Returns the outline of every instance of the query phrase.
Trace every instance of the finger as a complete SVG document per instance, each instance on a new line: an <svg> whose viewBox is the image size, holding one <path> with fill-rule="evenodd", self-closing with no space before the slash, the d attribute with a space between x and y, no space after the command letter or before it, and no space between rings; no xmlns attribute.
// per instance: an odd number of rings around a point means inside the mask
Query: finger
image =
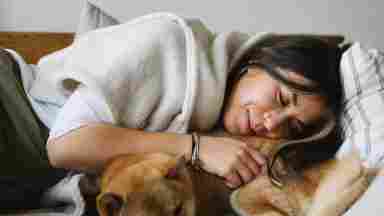
<svg viewBox="0 0 384 216"><path fill-rule="evenodd" d="M266 165L264 165L260 167L260 174L266 174L268 169L268 166Z"/></svg>
<svg viewBox="0 0 384 216"><path fill-rule="evenodd" d="M257 161L255 161L249 152L245 152L244 154L240 159L243 164L248 167L248 168L252 173L252 178L251 180L255 177L259 175L263 166L260 166Z"/></svg>
<svg viewBox="0 0 384 216"><path fill-rule="evenodd" d="M246 165L247 161L245 161L244 156L245 158L246 153L245 152L237 157L239 157L239 160L235 166L235 168L238 174L240 175L242 183L247 183L255 177L255 176L250 168ZM243 163L242 159L243 161L244 159L245 163Z"/></svg>
<svg viewBox="0 0 384 216"><path fill-rule="evenodd" d="M236 186L232 184L233 183L227 181L226 183L225 181L225 185L228 187L233 189L237 187Z"/></svg>
<svg viewBox="0 0 384 216"><path fill-rule="evenodd" d="M266 160L264 156L257 150L249 146L248 145L247 151L251 156L260 166L264 166L266 164Z"/></svg>
<svg viewBox="0 0 384 216"><path fill-rule="evenodd" d="M223 177L226 179L227 185L228 186L232 188L235 188L241 185L241 183L242 183L239 175L236 170L234 170L232 171Z"/></svg>

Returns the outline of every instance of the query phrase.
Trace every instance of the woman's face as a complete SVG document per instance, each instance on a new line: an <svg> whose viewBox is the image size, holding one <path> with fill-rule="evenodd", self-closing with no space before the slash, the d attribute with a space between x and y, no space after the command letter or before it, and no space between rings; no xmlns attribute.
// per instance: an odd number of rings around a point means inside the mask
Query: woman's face
<svg viewBox="0 0 384 216"><path fill-rule="evenodd" d="M312 125L324 117L327 109L326 100L324 96L312 94L308 95L298 94L291 90L280 82L274 79L262 69L257 67L251 67L246 74L242 76L240 80L236 82L230 94L229 99L224 111L224 126L227 131L235 135L252 135L270 138L292 138L304 132L307 126ZM293 81L308 85L313 85L311 81L296 73L291 72L287 72L287 78Z"/></svg>

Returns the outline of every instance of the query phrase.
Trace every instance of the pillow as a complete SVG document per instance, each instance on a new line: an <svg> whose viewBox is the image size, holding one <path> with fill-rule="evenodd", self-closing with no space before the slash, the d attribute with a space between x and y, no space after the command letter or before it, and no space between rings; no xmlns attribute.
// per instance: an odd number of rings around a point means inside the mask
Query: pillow
<svg viewBox="0 0 384 216"><path fill-rule="evenodd" d="M359 43L354 43L351 47L344 52L340 64L340 72L345 93L344 104L344 111L342 117L342 123L345 134L345 139L336 156L340 157L353 151L357 151L364 162L365 167L376 168L384 164L384 71L384 54L375 49L367 49Z"/></svg>
<svg viewBox="0 0 384 216"><path fill-rule="evenodd" d="M88 1L86 1L86 3L81 12L80 19L79 23L77 27L76 36L77 37L80 35L89 31L104 27L106 27L114 25L119 24L119 21L105 12L101 9L92 3Z"/></svg>

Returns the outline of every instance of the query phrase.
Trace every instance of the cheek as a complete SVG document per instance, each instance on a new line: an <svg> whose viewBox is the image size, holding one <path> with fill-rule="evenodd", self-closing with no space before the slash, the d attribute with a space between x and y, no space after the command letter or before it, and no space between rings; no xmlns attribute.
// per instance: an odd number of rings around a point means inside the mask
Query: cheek
<svg viewBox="0 0 384 216"><path fill-rule="evenodd" d="M303 113L305 113L309 116L306 117L310 119L313 118L320 118L321 115L327 110L327 106L325 101L326 100L319 97L313 96L308 96L303 100L302 104L303 104L301 108Z"/></svg>
<svg viewBox="0 0 384 216"><path fill-rule="evenodd" d="M235 124L235 120L236 112L235 108L230 107L230 108L225 111L223 117L223 121L224 127L227 131L231 133L235 133L236 131Z"/></svg>
<svg viewBox="0 0 384 216"><path fill-rule="evenodd" d="M307 100L302 100L301 103L302 105L298 108L297 113L298 118L299 118L306 122L311 123L316 122L325 114L328 109L328 108L324 99L320 99L315 97L310 97L308 96Z"/></svg>

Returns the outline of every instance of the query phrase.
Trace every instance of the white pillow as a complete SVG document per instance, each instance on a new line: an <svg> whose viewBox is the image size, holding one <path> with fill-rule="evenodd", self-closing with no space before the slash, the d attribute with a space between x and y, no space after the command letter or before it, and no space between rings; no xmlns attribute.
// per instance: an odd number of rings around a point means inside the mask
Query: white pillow
<svg viewBox="0 0 384 216"><path fill-rule="evenodd" d="M115 18L111 16L98 7L92 3L86 0L85 5L82 9L79 23L77 27L76 36L77 37L82 34L95 29L106 27L114 25L119 24L119 21Z"/></svg>
<svg viewBox="0 0 384 216"><path fill-rule="evenodd" d="M384 164L384 72L384 54L376 49L368 49L364 47L359 43L354 43L349 49L344 52L341 59L340 68L345 94L344 102L345 106L342 118L343 126L346 137L337 155L339 158L355 149L359 152L361 157L364 161L364 165L368 167L378 167Z"/></svg>

